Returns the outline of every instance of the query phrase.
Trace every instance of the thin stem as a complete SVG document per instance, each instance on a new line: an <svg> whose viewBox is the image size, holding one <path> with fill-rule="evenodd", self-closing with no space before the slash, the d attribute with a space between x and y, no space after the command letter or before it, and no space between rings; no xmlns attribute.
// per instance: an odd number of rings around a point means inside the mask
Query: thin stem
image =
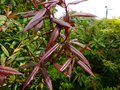
<svg viewBox="0 0 120 90"><path fill-rule="evenodd" d="M69 15L67 6L65 0L63 0L65 6L66 18L67 22L69 22Z"/></svg>

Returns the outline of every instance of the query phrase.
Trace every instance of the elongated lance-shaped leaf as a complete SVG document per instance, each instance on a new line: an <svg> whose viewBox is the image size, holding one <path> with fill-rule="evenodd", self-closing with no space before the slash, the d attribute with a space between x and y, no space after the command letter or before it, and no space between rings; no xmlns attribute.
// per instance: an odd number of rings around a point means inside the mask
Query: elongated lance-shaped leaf
<svg viewBox="0 0 120 90"><path fill-rule="evenodd" d="M22 89L23 90L28 86L33 79L35 75L36 75L38 71L40 66L39 67L39 63L34 69L30 75L25 82Z"/></svg>
<svg viewBox="0 0 120 90"><path fill-rule="evenodd" d="M0 75L0 85L3 85L4 81L6 78L6 76L2 75Z"/></svg>
<svg viewBox="0 0 120 90"><path fill-rule="evenodd" d="M43 25L43 21L42 21L36 25L35 28L34 33L36 34L42 26Z"/></svg>
<svg viewBox="0 0 120 90"><path fill-rule="evenodd" d="M91 45L89 44L80 49L80 52L83 52L85 50L92 50L87 46Z"/></svg>
<svg viewBox="0 0 120 90"><path fill-rule="evenodd" d="M79 51L74 47L73 46L66 43L65 42L65 47L69 50L74 54L87 65L91 68L91 67L88 61L80 51Z"/></svg>
<svg viewBox="0 0 120 90"><path fill-rule="evenodd" d="M75 60L76 59L72 58L73 59L71 63L68 68L69 68L68 71L68 76L70 77L68 77L70 81L71 77L72 71L74 67L75 61Z"/></svg>
<svg viewBox="0 0 120 90"><path fill-rule="evenodd" d="M32 13L29 13L22 16L25 18L26 18L34 16L38 13L36 12Z"/></svg>
<svg viewBox="0 0 120 90"><path fill-rule="evenodd" d="M14 69L10 67L2 66L0 66L0 74L7 76L8 75L14 75L14 74L18 75L22 75L23 74Z"/></svg>
<svg viewBox="0 0 120 90"><path fill-rule="evenodd" d="M43 16L46 12L46 8L44 8L40 10L33 18L28 24L28 25L42 17L43 17Z"/></svg>
<svg viewBox="0 0 120 90"><path fill-rule="evenodd" d="M45 81L49 89L49 90L53 90L52 86L52 82L48 74L46 69L43 67L42 69L42 73Z"/></svg>
<svg viewBox="0 0 120 90"><path fill-rule="evenodd" d="M23 30L19 32L23 32L28 30L32 28L32 27L36 25L45 18L44 14L46 13L46 9L44 8L40 10L33 18L27 25L24 29L25 30Z"/></svg>
<svg viewBox="0 0 120 90"><path fill-rule="evenodd" d="M54 60L52 60L53 63L57 61L57 60L61 55L64 49L64 47L62 46L56 56Z"/></svg>
<svg viewBox="0 0 120 90"><path fill-rule="evenodd" d="M35 28L39 29L40 28L42 27L43 21L42 21L38 24L37 24Z"/></svg>
<svg viewBox="0 0 120 90"><path fill-rule="evenodd" d="M86 45L85 45L77 41L70 41L71 43L79 46L83 48L87 47L85 48L88 50L92 50L88 47L89 45L90 44Z"/></svg>
<svg viewBox="0 0 120 90"><path fill-rule="evenodd" d="M56 63L52 65L58 70L58 71L62 73L69 78L70 76L69 77L68 72L64 71L65 72L61 72L60 70L62 66L59 64Z"/></svg>
<svg viewBox="0 0 120 90"><path fill-rule="evenodd" d="M53 0L51 1L47 1L39 3L43 5L46 4L56 3L60 1L55 0L57 1Z"/></svg>
<svg viewBox="0 0 120 90"><path fill-rule="evenodd" d="M48 44L46 48L46 52L47 51L52 47L52 44L53 46L55 42L60 33L60 29L61 28L57 27L55 29L51 34L51 36L49 40Z"/></svg>
<svg viewBox="0 0 120 90"><path fill-rule="evenodd" d="M36 15L38 13L36 11L32 10L33 11L22 12L15 14L17 15L21 15L25 18L31 17Z"/></svg>
<svg viewBox="0 0 120 90"><path fill-rule="evenodd" d="M83 68L86 72L93 76L94 76L94 75L90 68L80 60L76 62L78 63L78 65Z"/></svg>
<svg viewBox="0 0 120 90"><path fill-rule="evenodd" d="M51 4L49 4L51 5L47 8L50 9L56 5L58 3L56 2L55 2Z"/></svg>
<svg viewBox="0 0 120 90"><path fill-rule="evenodd" d="M70 64L69 67L68 71L69 81L71 79L72 69L72 64Z"/></svg>
<svg viewBox="0 0 120 90"><path fill-rule="evenodd" d="M53 64L53 65L57 70L61 72L60 70L62 66L63 65L60 65L56 63Z"/></svg>
<svg viewBox="0 0 120 90"><path fill-rule="evenodd" d="M5 54L5 55L9 57L9 53L7 49L1 44L0 45L2 50Z"/></svg>
<svg viewBox="0 0 120 90"><path fill-rule="evenodd" d="M72 58L69 58L63 65L60 70L62 72L69 66L72 60Z"/></svg>
<svg viewBox="0 0 120 90"><path fill-rule="evenodd" d="M56 49L61 45L58 43L56 43L53 47L46 52L41 58L40 56L40 61L42 62L46 62L46 60L50 55L51 57L51 55L55 50L56 52Z"/></svg>
<svg viewBox="0 0 120 90"><path fill-rule="evenodd" d="M39 4L46 6L45 7L48 9L52 9L50 8L54 6L60 1L56 0L57 1L54 0L50 1L46 1Z"/></svg>
<svg viewBox="0 0 120 90"><path fill-rule="evenodd" d="M35 21L34 21L26 26L23 30L19 31L20 32L24 32L28 30L29 30L35 26L45 18L45 16L44 16L40 18Z"/></svg>
<svg viewBox="0 0 120 90"><path fill-rule="evenodd" d="M77 0L73 1L67 4L70 5L75 5L85 1L89 1L87 0Z"/></svg>
<svg viewBox="0 0 120 90"><path fill-rule="evenodd" d="M60 36L64 39L66 39L66 36L65 35L60 33Z"/></svg>
<svg viewBox="0 0 120 90"><path fill-rule="evenodd" d="M89 13L75 13L70 16L74 17L72 16L83 17L95 17L97 16Z"/></svg>
<svg viewBox="0 0 120 90"><path fill-rule="evenodd" d="M35 63L30 63L23 65L19 67L21 69L33 67L37 65L37 63L33 62Z"/></svg>
<svg viewBox="0 0 120 90"><path fill-rule="evenodd" d="M72 27L69 23L62 20L57 19L53 18L52 17L52 21L59 25L63 26L64 27Z"/></svg>

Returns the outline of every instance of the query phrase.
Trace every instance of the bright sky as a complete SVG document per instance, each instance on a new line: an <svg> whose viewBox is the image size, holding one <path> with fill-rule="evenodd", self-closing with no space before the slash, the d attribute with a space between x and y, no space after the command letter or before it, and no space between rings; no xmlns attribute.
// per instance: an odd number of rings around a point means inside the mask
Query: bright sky
<svg viewBox="0 0 120 90"><path fill-rule="evenodd" d="M116 17L120 16L120 0L90 0L83 2L76 5L70 5L69 8L70 10L74 10L78 12L82 11L82 12L94 14L95 15L99 17L97 18L104 18L106 15L106 11L105 6L109 7L108 8L108 18ZM62 15L63 15L64 11L65 10L60 7L57 7L58 11L57 15L58 17ZM68 3L72 1L76 1L74 0L66 0L67 4Z"/></svg>

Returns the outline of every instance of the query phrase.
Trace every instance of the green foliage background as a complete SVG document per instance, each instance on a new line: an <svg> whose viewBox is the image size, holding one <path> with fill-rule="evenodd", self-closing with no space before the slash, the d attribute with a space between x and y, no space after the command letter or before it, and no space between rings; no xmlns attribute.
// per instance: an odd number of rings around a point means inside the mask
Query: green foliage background
<svg viewBox="0 0 120 90"><path fill-rule="evenodd" d="M52 80L54 90L119 90L120 88L120 19L106 19L98 20L91 18L75 18L74 20L76 24L76 28L71 34L71 38L77 38L80 43L86 44L90 43L91 45L90 44L91 51L85 51L83 52L84 54L90 62L94 73L96 77L92 77L87 74L80 68L76 66L73 73L72 74L72 79L69 81L65 76L60 73L54 68L53 67L48 65L48 70ZM41 28L37 34L35 35L33 32L34 29L28 32L20 33L17 32L21 30L22 30L27 23L28 23L29 19L20 18L16 19L12 19L15 23L12 22L8 20L6 25L3 25L4 20L5 22L5 17L2 15L0 19L0 30L4 28L4 32L0 32L0 64L4 66L10 66L17 69L25 75L21 76L10 76L6 79L4 84L0 89L1 90L20 90L27 76L31 73L32 67L27 69L19 69L18 67L27 63L32 63L36 62L39 55L44 49L47 43L48 38L46 38L46 35L43 35L44 31L50 29L50 24L48 20L45 20L44 25L45 28ZM21 12L29 10L34 9L33 6L29 0L28 0L30 4L22 3L28 1L26 0L9 0L12 5L12 10L16 12ZM45 90L49 89L45 86L43 79L40 74L38 74L27 88L26 90ZM0 13L3 14L6 7L6 0L1 0L0 3L1 3L0 8ZM65 58L66 57L61 57L62 62L60 63L64 62Z"/></svg>
<svg viewBox="0 0 120 90"><path fill-rule="evenodd" d="M95 81L95 86L94 85L92 86L97 88L94 90L111 90L112 87L112 89L113 90L119 90L120 86L120 78L119 80L120 74L119 75L120 71L120 20L118 19L105 19L99 20L91 19L87 19L79 18L81 19L76 19L77 27L79 29L76 29L75 33L72 33L72 37L75 36L82 42L86 44L91 43L90 48L92 49L91 53L90 51L85 51L84 53L88 59L91 63L93 67L93 73L94 71L97 77ZM116 89L114 88L113 87L116 87ZM92 80L91 82L93 82Z"/></svg>
<svg viewBox="0 0 120 90"><path fill-rule="evenodd" d="M24 12L29 10L33 10L32 9L34 10L34 5L33 7L31 0L0 0L0 13L3 14L5 13L5 10L9 4L11 8L11 11L16 12Z"/></svg>

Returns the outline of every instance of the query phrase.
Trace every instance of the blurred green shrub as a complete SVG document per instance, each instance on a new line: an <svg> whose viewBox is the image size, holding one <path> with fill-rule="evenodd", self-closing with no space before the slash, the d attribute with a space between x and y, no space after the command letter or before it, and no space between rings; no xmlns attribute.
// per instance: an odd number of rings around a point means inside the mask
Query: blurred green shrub
<svg viewBox="0 0 120 90"><path fill-rule="evenodd" d="M84 51L84 53L88 59L92 64L93 71L95 72L97 80L96 78L95 83L98 85L96 86L95 87L93 83L92 90L118 90L120 89L120 69L120 20L118 19L104 19L100 20L84 18L78 18L80 19L75 19L77 25L77 29L70 35L73 37L79 38L77 39L85 44L91 43L90 48L92 49L91 53L90 51ZM83 90L91 90L90 88L87 89L83 88ZM87 82L88 81L90 80L86 77ZM81 85L81 87L87 84L83 83L85 84ZM91 85L87 85L88 88ZM84 82L85 82L85 80L83 81ZM79 81L81 81L80 79Z"/></svg>

